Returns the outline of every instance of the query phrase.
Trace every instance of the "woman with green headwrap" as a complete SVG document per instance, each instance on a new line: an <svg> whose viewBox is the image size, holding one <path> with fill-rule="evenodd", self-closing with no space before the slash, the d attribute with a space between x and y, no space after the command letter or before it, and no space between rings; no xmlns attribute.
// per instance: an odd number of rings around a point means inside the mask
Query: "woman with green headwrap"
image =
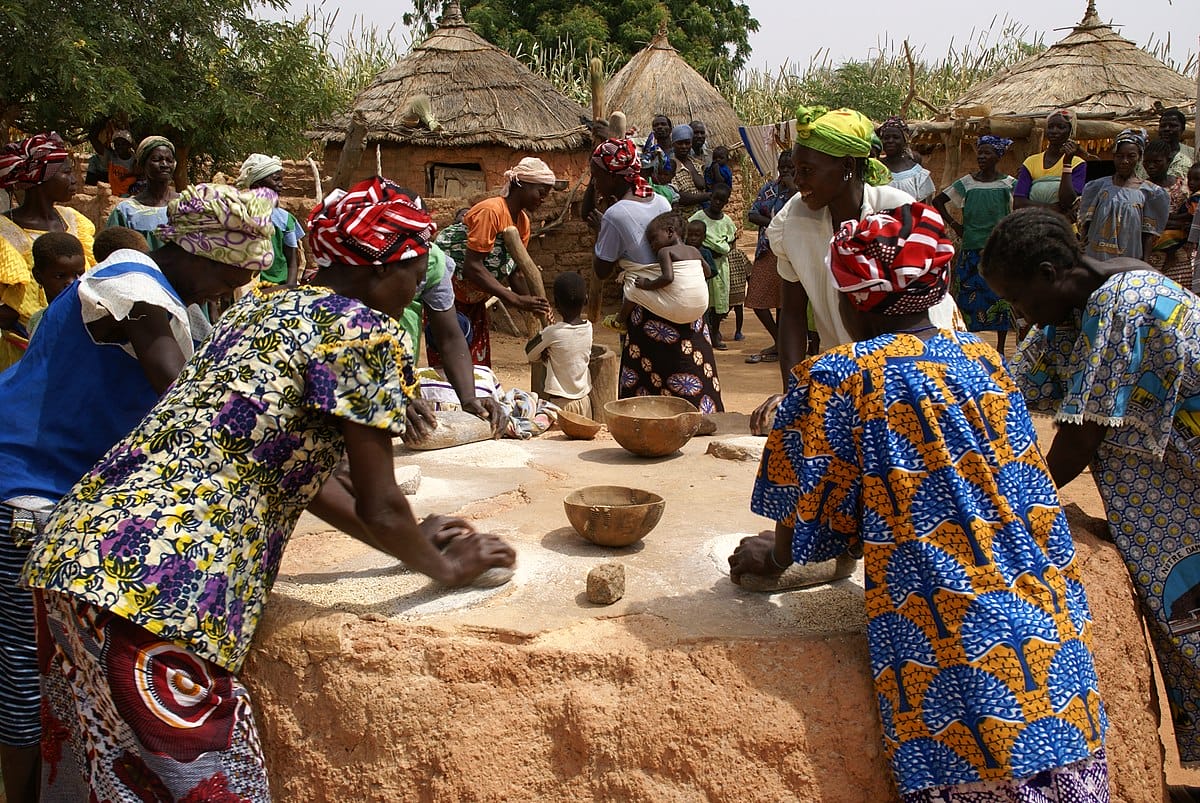
<svg viewBox="0 0 1200 803"><path fill-rule="evenodd" d="M152 250L161 247L164 243L156 234L159 227L167 224L167 204L178 195L174 186L174 173L176 166L176 152L172 141L160 136L149 136L141 141L134 153L133 169L141 181L143 187L137 194L120 202L110 214L107 220L107 227L120 226L134 229L144 236Z"/></svg>
<svg viewBox="0 0 1200 803"><path fill-rule="evenodd" d="M809 303L821 347L830 348L852 341L840 317L838 295L826 263L830 240L843 222L912 203L914 199L906 193L888 185L893 176L884 164L870 157L874 125L865 115L850 109L797 108L797 135L793 153L796 193L776 215L766 230L781 280L781 307L778 343L784 390L793 384L792 370L808 353L809 342L805 315ZM948 296L930 310L932 322L943 329L964 328L952 299ZM782 396L776 394L757 409L752 417L751 430L764 434L770 429L769 421Z"/></svg>

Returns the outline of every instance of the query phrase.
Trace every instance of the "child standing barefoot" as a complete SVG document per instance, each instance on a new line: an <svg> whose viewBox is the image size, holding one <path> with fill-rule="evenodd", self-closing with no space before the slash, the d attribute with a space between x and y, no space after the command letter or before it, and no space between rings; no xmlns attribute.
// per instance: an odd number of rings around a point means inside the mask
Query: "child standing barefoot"
<svg viewBox="0 0 1200 803"><path fill-rule="evenodd" d="M708 277L699 248L682 241L683 227L681 216L674 212L667 212L653 219L646 229L647 240L659 259L658 265L648 265L636 270L626 270L624 274L624 301L618 314L605 317L604 325L622 332L626 331L629 317L637 304L643 306L655 314L675 323L690 323L700 317L708 307L709 299L706 281Z"/></svg>
<svg viewBox="0 0 1200 803"><path fill-rule="evenodd" d="M581 317L588 297L586 282L577 272L567 272L556 277L553 286L553 299L559 320L547 326L524 347L530 363L541 361L545 364L544 396L561 409L588 417L593 415L589 396L591 389L589 366L593 339L592 324Z"/></svg>
<svg viewBox="0 0 1200 803"><path fill-rule="evenodd" d="M714 188L707 208L699 210L691 217L689 222L702 222L707 230L703 245L711 250L715 258L714 272L709 281L709 325L713 348L720 350L728 349L720 332L720 325L729 311L729 269L728 256L736 236L736 224L723 212L730 198L730 186L718 183Z"/></svg>

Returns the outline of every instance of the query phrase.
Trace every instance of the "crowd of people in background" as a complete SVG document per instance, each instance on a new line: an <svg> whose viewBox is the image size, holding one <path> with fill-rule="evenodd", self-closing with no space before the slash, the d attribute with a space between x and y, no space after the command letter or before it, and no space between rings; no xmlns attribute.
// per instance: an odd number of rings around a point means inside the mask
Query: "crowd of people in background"
<svg viewBox="0 0 1200 803"><path fill-rule="evenodd" d="M594 144L582 214L595 233L591 271L620 283L621 308L602 322L620 334L619 395L679 395L705 414L724 411L717 354L743 338L743 305L751 308L773 342L744 361L779 363L781 387L752 413L751 430L768 438L750 508L777 523L729 557L733 582L785 588L792 565L828 563L832 581L857 557L866 561L868 637L885 750L904 802L1007 800L1107 801L1106 714L1091 652L1092 621L1058 490L1090 466L1149 624L1184 762L1200 762L1200 636L1175 603L1200 582L1200 299L1196 298L1200 173L1181 112L1164 110L1154 140L1140 127L1123 130L1112 144L1111 175L1090 175L1070 108L1046 117L1045 146L1010 176L999 169L1014 142L986 133L975 142L977 169L937 187L900 116L876 124L855 109L797 108L796 137L739 221L726 213L742 179L729 145L709 142L707 125L656 115L642 143L617 114ZM507 170L498 193L463 210L440 233L420 194L377 176L323 197L303 223L280 205L285 165L277 156L249 154L234 183L178 187L175 144L116 129L85 172L121 197L101 230L69 204L78 186L72 153L57 134L33 135L0 151L0 187L23 195L0 223L0 569L0 759L8 800L166 798L268 800L267 774L246 691L237 678L290 534L304 509L449 586L513 565L513 547L457 518L416 519L393 477L391 439L421 437L435 425L438 397L506 432L525 402L501 403L494 392L489 306L493 299L542 320L524 355L544 372L542 393L550 408L592 417L587 281L577 272L559 274L548 297L523 270L534 214L560 180L543 160L528 156ZM1048 451L1039 449L1030 410L1053 414L1059 426ZM439 396L425 396L416 361L422 341ZM164 681L196 692L164 710ZM743 224L758 227L751 260L737 244ZM1036 639L1046 668L1033 671L1024 650ZM179 718L204 723L179 739Z"/></svg>

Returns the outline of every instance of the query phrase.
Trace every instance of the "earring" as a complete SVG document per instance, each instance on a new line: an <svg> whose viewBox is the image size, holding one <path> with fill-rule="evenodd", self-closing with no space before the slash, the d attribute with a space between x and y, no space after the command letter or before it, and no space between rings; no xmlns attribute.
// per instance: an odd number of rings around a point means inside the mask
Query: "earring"
<svg viewBox="0 0 1200 803"><path fill-rule="evenodd" d="M849 182L854 178L854 174L852 170L847 169L843 177L843 182Z"/></svg>

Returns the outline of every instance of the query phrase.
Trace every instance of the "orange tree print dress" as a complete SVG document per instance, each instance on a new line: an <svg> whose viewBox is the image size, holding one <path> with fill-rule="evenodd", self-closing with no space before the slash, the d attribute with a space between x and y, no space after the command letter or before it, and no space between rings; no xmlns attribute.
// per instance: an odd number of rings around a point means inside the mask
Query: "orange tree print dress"
<svg viewBox="0 0 1200 803"><path fill-rule="evenodd" d="M751 503L753 511L793 528L792 554L798 563L821 561L861 547L865 566L869 648L883 727L883 743L901 793L915 801L927 790L968 785L972 790L1028 779L1078 763L1092 773L1070 794L1019 796L1012 800L1108 800L1102 749L1107 722L1090 651L1090 616L1067 523L1045 465L1025 403L995 351L967 333L939 332L927 342L907 333L837 347L798 366L767 443ZM1103 789L1103 798L1086 796L1083 788Z"/></svg>

